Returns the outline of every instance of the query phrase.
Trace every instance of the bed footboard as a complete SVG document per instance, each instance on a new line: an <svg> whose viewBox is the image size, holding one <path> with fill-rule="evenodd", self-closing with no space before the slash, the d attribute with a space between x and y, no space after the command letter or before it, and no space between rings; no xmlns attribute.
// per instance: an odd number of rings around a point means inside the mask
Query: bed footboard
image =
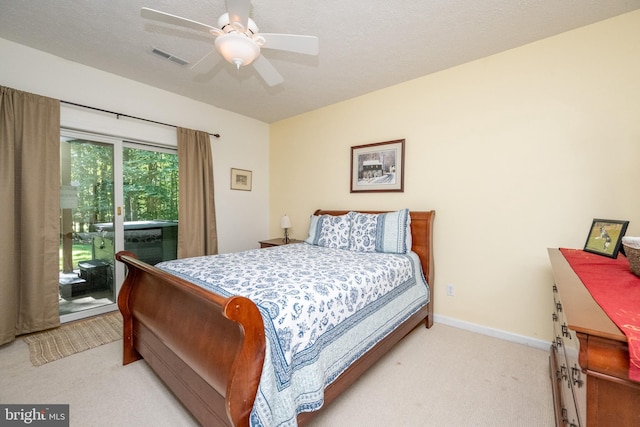
<svg viewBox="0 0 640 427"><path fill-rule="evenodd" d="M247 298L237 296L226 298L200 288L186 281L137 260L134 254L124 251L117 254L116 258L127 265L128 273L118 297L118 306L123 316L123 361L125 365L141 358L145 360L202 425L248 425L262 370L266 346L262 318L256 305Z"/></svg>

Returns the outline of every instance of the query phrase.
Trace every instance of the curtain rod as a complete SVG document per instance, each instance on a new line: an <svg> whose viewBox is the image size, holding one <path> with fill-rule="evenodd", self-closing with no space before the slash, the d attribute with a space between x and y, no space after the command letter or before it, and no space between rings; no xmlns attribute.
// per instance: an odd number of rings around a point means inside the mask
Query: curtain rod
<svg viewBox="0 0 640 427"><path fill-rule="evenodd" d="M111 114L116 115L117 119L124 117L148 122L161 125L177 128L178 126L156 121L148 119L142 118L120 113L94 107L84 105L67 101L61 100L60 102L71 105L84 108ZM220 133L213 134L209 133L209 135L213 136L216 138L220 138Z"/></svg>

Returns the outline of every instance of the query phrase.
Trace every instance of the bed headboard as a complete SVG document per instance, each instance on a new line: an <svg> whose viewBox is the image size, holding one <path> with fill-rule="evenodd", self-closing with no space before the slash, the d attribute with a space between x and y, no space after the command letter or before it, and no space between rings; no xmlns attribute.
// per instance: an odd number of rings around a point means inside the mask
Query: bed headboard
<svg viewBox="0 0 640 427"><path fill-rule="evenodd" d="M434 285L434 272L433 241L432 237L433 231L433 222L435 215L435 210L429 211L410 211L412 236L412 250L417 253L421 261L424 275L432 289ZM314 215L321 215L325 214L332 215L342 215L347 214L350 210L323 210L319 209L314 212ZM383 213L387 211L357 211L364 213Z"/></svg>

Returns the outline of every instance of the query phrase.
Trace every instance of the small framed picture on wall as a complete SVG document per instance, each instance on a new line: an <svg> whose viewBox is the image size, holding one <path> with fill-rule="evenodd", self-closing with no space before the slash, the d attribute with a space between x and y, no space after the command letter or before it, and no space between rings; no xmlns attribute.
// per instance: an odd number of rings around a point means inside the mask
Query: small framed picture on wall
<svg viewBox="0 0 640 427"><path fill-rule="evenodd" d="M231 171L231 189L236 190L251 191L252 187L252 171L240 169L232 168Z"/></svg>

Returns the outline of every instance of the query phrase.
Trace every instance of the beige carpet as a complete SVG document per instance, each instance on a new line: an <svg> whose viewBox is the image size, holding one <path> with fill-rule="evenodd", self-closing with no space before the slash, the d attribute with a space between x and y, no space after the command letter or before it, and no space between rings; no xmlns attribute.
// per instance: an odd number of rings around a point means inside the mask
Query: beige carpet
<svg viewBox="0 0 640 427"><path fill-rule="evenodd" d="M64 325L58 328L32 334L24 338L24 342L28 344L30 352L30 360L35 367L105 344L118 340L122 337L122 317L119 311Z"/></svg>
<svg viewBox="0 0 640 427"><path fill-rule="evenodd" d="M433 329L418 327L314 420L307 427L555 427L548 357L549 352L435 323ZM0 347L0 400L3 404L46 403L70 404L70 427L190 427L198 424L150 369L143 359L122 367L122 339L35 368L29 360L28 347L21 339Z"/></svg>

